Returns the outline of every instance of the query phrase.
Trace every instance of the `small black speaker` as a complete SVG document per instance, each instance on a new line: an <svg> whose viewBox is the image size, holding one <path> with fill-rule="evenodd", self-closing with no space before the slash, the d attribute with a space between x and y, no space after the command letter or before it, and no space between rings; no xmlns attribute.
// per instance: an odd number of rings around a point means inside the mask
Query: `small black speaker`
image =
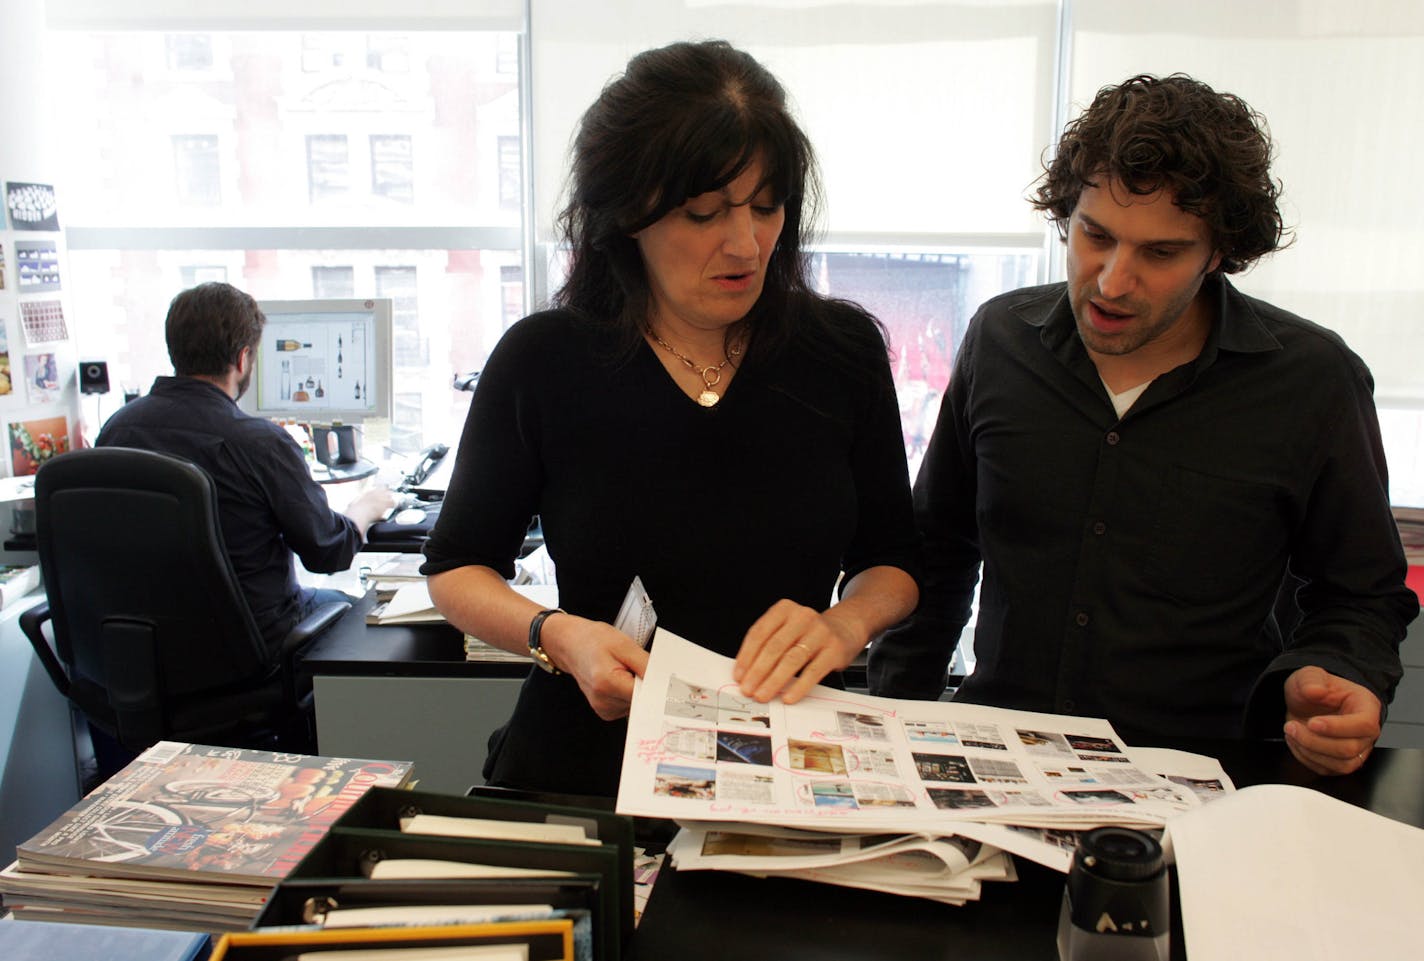
<svg viewBox="0 0 1424 961"><path fill-rule="evenodd" d="M79 384L81 394L103 394L108 392L110 388L107 363L102 361L82 361L79 365Z"/></svg>

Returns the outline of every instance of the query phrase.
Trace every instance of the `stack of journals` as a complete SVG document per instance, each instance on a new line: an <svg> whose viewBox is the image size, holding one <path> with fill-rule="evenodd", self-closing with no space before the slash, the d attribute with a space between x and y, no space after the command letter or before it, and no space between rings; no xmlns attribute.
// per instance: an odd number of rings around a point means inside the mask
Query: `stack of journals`
<svg viewBox="0 0 1424 961"><path fill-rule="evenodd" d="M403 786L413 774L410 762L330 758L160 741L18 849L18 860L0 872L0 897L17 918L142 926L197 931L245 929L262 909L272 885L290 872L326 833L330 826L372 786Z"/></svg>
<svg viewBox="0 0 1424 961"><path fill-rule="evenodd" d="M530 663L527 652L511 652L490 644L473 635L466 633L463 640L466 660L480 662L519 662ZM531 584L515 584L511 587L517 592L539 604L543 608L549 609L558 608L558 589L556 585Z"/></svg>
<svg viewBox="0 0 1424 961"><path fill-rule="evenodd" d="M678 870L723 869L763 875L776 874L958 903L978 898L982 881L1015 878L1010 852L1067 872L1078 831L1106 824L1158 830L1171 818L1235 789L1217 761L1196 755L1128 747L1105 720L1021 712L956 703L900 701L820 687L793 706L778 700L763 704L742 696L731 674L732 661L659 629L644 678L635 687L616 809L623 814L675 819L684 827L668 850Z"/></svg>
<svg viewBox="0 0 1424 961"><path fill-rule="evenodd" d="M584 961L617 961L633 926L633 838L631 821L607 811L479 797L466 797L376 788L355 804L275 890L253 927L275 929L274 934L319 937L390 937L389 928L405 929L405 937L429 937L412 929L424 925L478 925L491 937L502 932L519 938L519 924L557 923L569 926L571 957ZM530 957L565 957L561 954L542 954L531 945Z"/></svg>

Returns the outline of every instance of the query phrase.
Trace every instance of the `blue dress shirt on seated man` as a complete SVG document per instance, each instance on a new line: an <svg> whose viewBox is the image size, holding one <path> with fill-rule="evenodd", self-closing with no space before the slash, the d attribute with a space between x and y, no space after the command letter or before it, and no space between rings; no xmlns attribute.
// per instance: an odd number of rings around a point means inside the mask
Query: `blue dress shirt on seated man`
<svg viewBox="0 0 1424 961"><path fill-rule="evenodd" d="M252 297L226 284L209 283L181 292L170 305L165 333L176 376L158 377L148 395L125 405L111 416L99 434L95 445L140 448L179 456L200 465L215 481L223 536L237 576L270 652L277 654L283 636L321 601L346 598L337 592L302 589L295 578L293 551L314 574L346 570L362 545L364 530L393 505L393 495L383 488L373 488L354 499L344 514L332 510L322 489L312 479L300 448L281 426L238 409L236 401L248 385L265 318Z"/></svg>
<svg viewBox="0 0 1424 961"><path fill-rule="evenodd" d="M910 624L882 639L870 654L871 692L900 697L937 697L982 564L974 668L955 697L1020 709L1108 717L1125 737L1283 735L1297 758L1318 773L1347 773L1359 767L1379 735L1383 712L1402 673L1397 646L1417 611L1391 509L1370 373L1332 332L1238 291L1224 278L1278 247L1283 233L1264 123L1238 99L1181 76L1137 78L1105 90L1067 130L1039 188L1036 206L1048 211L1067 243L1067 283L1008 293L983 305L967 332L914 491L927 560L920 607Z"/></svg>

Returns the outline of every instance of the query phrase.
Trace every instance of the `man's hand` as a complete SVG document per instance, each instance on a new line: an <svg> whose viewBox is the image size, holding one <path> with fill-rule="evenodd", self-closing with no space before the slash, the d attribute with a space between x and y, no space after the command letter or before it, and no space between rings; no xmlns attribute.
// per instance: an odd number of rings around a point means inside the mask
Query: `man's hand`
<svg viewBox="0 0 1424 961"><path fill-rule="evenodd" d="M1285 739L1293 755L1312 771L1328 775L1348 774L1361 767L1381 732L1381 702L1370 690L1356 683L1329 673L1318 666L1297 669L1286 679L1284 687L1287 718L1284 728Z"/></svg>
<svg viewBox="0 0 1424 961"><path fill-rule="evenodd" d="M381 518L396 505L396 497L387 487L377 486L366 490L352 500L342 512L353 521L363 537L370 526Z"/></svg>

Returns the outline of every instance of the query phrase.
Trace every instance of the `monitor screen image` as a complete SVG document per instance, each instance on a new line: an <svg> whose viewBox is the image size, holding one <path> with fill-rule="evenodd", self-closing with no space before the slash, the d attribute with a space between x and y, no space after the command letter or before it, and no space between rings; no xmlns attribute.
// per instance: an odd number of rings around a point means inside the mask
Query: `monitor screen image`
<svg viewBox="0 0 1424 961"><path fill-rule="evenodd" d="M387 299L323 299L258 302L266 318L251 384L239 401L239 407L255 415L320 423L336 422L359 423L372 418L391 417L391 383L392 301Z"/></svg>

